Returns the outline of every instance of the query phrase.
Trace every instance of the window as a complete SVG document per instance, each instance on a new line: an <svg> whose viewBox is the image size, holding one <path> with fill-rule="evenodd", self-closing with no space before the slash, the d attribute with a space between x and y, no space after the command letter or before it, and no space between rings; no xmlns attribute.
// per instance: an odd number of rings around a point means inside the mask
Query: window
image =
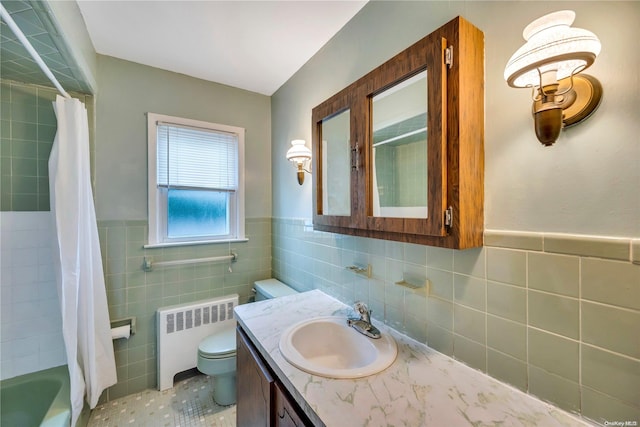
<svg viewBox="0 0 640 427"><path fill-rule="evenodd" d="M244 240L244 177L243 170L244 148L244 129L235 127L148 113L148 171L149 246L237 240Z"/></svg>

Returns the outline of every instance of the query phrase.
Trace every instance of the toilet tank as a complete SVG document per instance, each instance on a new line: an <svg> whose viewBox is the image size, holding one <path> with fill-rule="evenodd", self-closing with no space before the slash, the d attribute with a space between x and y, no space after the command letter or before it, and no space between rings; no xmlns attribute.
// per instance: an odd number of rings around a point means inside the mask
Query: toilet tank
<svg viewBox="0 0 640 427"><path fill-rule="evenodd" d="M254 283L254 287L256 294L255 301L259 301L298 293L297 291L291 288L280 281L276 279L268 279L264 280L259 280Z"/></svg>

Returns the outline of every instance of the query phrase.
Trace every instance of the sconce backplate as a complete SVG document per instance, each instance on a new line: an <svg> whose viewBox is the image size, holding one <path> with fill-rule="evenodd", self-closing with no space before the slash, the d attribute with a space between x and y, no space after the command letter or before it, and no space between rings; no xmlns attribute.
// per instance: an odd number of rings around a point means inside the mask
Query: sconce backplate
<svg viewBox="0 0 640 427"><path fill-rule="evenodd" d="M603 92L601 83L595 77L585 74L573 75L573 87L569 92L557 97L555 102L563 109L563 117L564 129L577 124L589 117L597 108L601 101ZM559 81L560 92L562 87L566 87L570 85L570 77ZM541 107L541 101L535 101L533 107L534 112Z"/></svg>
<svg viewBox="0 0 640 427"><path fill-rule="evenodd" d="M574 76L574 86L571 92L575 92L575 99L570 105L562 106L564 111L564 122L565 128L577 124L591 115L597 108L601 101L603 92L601 83L593 76L584 74Z"/></svg>

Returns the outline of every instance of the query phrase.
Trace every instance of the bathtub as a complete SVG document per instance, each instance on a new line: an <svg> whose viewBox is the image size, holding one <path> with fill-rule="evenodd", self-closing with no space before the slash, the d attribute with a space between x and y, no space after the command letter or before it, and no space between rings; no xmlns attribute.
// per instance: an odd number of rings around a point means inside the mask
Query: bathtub
<svg viewBox="0 0 640 427"><path fill-rule="evenodd" d="M55 427L62 426L69 427L71 418L69 379L67 365L56 367L0 381L0 426L16 426L25 427L38 426Z"/></svg>

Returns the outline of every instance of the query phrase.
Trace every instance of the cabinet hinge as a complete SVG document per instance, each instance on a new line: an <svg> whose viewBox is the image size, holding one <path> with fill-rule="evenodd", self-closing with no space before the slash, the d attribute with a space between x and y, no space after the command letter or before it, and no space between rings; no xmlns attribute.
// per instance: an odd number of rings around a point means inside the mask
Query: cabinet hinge
<svg viewBox="0 0 640 427"><path fill-rule="evenodd" d="M451 227L453 224L453 211L452 206L449 206L444 212L444 223L446 227Z"/></svg>
<svg viewBox="0 0 640 427"><path fill-rule="evenodd" d="M448 68L451 69L453 64L453 46L451 45L445 49L445 64L448 65Z"/></svg>

